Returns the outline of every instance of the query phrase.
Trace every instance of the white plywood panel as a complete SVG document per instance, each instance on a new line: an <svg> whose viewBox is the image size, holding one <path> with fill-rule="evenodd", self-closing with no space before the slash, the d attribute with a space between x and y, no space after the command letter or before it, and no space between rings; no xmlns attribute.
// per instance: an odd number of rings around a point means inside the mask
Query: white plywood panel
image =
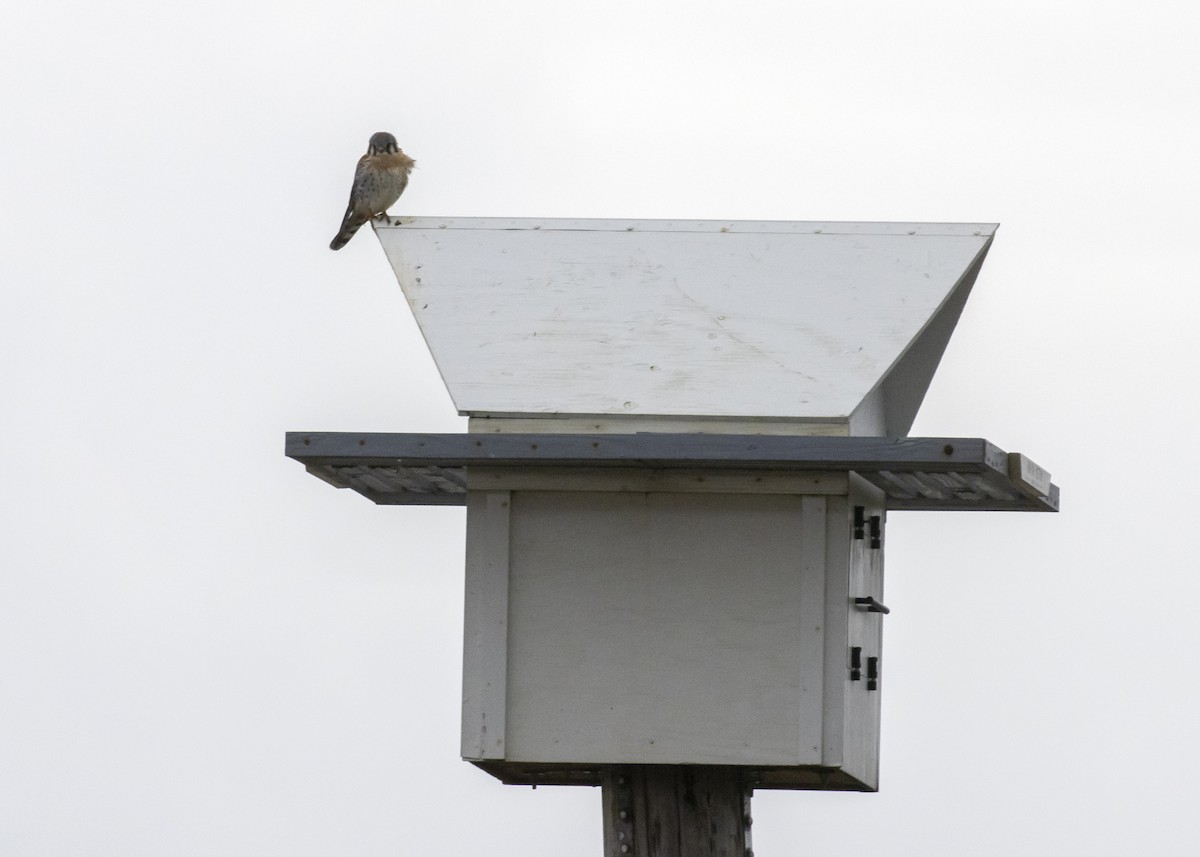
<svg viewBox="0 0 1200 857"><path fill-rule="evenodd" d="M850 566L851 555L850 540L851 533L850 524L851 508L847 496L827 498L826 511L825 619L823 726L822 764L831 768L839 768L843 765L849 686L849 654L848 641Z"/></svg>
<svg viewBox="0 0 1200 857"><path fill-rule="evenodd" d="M505 758L505 702L507 669L510 495L508 491L473 491L468 498L465 598L462 727L461 755L465 758L479 760Z"/></svg>
<svg viewBox="0 0 1200 857"><path fill-rule="evenodd" d="M693 471L662 469L610 467L588 469L541 467L518 470L471 465L467 476L468 490L543 490L599 492L648 492L754 494L804 494L808 495L845 494L848 489L849 474L845 472L797 471L777 470L773 471L728 469Z"/></svg>
<svg viewBox="0 0 1200 857"><path fill-rule="evenodd" d="M458 410L467 415L613 415L846 420L896 364L987 248L994 226L981 224L852 224L482 220L405 218L377 231ZM905 384L919 398L924 384Z"/></svg>
<svg viewBox="0 0 1200 857"><path fill-rule="evenodd" d="M826 613L826 566L829 559L827 532L827 515L828 499L823 496L803 496L801 500L803 537L799 556L800 570L800 602L802 609L797 618L800 626L800 652L813 666L802 675L801 696L812 709L821 711L821 717L812 716L803 720L798 731L799 756L822 760L826 725L824 707L825 683L832 679L824 673L823 658L827 630Z"/></svg>
<svg viewBox="0 0 1200 857"><path fill-rule="evenodd" d="M823 600L820 581L803 581L804 573L822 568L823 543L806 544L803 531L814 525L823 533L824 521L804 518L825 500L807 501L796 495L752 495L514 491L512 505L506 753L508 760L587 763L820 764Z"/></svg>
<svg viewBox="0 0 1200 857"><path fill-rule="evenodd" d="M494 417L490 416L474 417L468 420L468 433L569 433L586 434L688 433L842 437L866 432L850 430L853 419L812 419L745 417L741 418L681 416L626 415L620 414L572 416L542 414L532 415Z"/></svg>
<svg viewBox="0 0 1200 857"><path fill-rule="evenodd" d="M845 647L861 647L862 675L858 681L847 681L848 672L843 666L840 683L845 695L845 709L841 767L847 773L871 787L878 787L878 778L881 695L883 682L882 629L885 614L863 610L853 604L855 598L868 596L884 603L883 580L883 544L873 549L869 528L862 539L849 538L848 590L846 598L837 607L847 618L847 633ZM869 521L872 516L879 516L882 540L886 540L886 511L882 492L855 475L851 480L848 515L835 523L847 534L851 533L850 521L854 505L864 506L864 517ZM872 690L869 674L871 659L875 659L878 677Z"/></svg>

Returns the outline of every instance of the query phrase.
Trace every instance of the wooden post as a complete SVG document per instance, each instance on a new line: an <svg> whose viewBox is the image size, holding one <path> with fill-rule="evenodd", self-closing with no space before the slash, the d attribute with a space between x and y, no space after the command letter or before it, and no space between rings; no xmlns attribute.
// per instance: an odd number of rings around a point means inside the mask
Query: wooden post
<svg viewBox="0 0 1200 857"><path fill-rule="evenodd" d="M612 767L606 770L602 780L605 857L751 857L750 838L750 789L739 769L713 766L637 765Z"/></svg>

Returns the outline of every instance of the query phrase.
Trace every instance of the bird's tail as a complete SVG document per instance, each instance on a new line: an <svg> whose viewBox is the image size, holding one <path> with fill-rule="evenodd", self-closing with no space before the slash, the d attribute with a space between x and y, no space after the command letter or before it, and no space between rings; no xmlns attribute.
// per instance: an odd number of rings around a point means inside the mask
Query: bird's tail
<svg viewBox="0 0 1200 857"><path fill-rule="evenodd" d="M353 211L348 210L339 231L330 244L330 249L335 251L340 249L347 244L362 225L366 223L366 219L355 215Z"/></svg>

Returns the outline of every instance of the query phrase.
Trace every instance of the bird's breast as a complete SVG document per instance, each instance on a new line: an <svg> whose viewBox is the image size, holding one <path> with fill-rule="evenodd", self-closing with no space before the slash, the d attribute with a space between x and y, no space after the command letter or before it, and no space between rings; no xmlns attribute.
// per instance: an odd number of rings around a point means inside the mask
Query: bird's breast
<svg viewBox="0 0 1200 857"><path fill-rule="evenodd" d="M407 176L416 162L401 152L377 155L373 159L375 168L382 171Z"/></svg>
<svg viewBox="0 0 1200 857"><path fill-rule="evenodd" d="M413 161L404 155L374 155L366 159L357 177L351 207L363 217L369 217L382 212L395 203L405 188Z"/></svg>

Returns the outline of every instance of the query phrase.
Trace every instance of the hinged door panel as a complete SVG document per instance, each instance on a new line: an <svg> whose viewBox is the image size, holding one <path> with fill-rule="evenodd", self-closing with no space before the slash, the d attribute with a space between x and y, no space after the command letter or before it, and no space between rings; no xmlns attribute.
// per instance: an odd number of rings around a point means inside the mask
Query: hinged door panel
<svg viewBox="0 0 1200 857"><path fill-rule="evenodd" d="M814 527L823 538L823 520L805 520L800 495L761 495L520 491L512 493L506 731L506 758L529 761L794 765L820 762L823 592L802 581L801 556L809 555L808 568L823 567L823 543L806 545L804 533Z"/></svg>
<svg viewBox="0 0 1200 857"><path fill-rule="evenodd" d="M877 787L878 773L880 695L883 683L882 628L888 609L883 596L883 549L885 537L886 512L883 493L859 478L852 478L849 500L850 530L849 550L848 591L844 608L847 612L847 660L844 674L846 693L846 714L843 753L843 770L873 787Z"/></svg>

